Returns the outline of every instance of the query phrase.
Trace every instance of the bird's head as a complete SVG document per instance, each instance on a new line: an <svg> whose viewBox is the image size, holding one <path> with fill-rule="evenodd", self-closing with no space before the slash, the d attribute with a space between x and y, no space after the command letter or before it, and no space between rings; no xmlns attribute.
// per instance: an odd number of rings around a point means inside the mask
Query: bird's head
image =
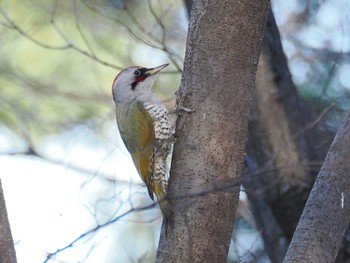
<svg viewBox="0 0 350 263"><path fill-rule="evenodd" d="M157 67L152 68L148 68L137 66L132 66L125 69L120 72L115 78L113 83L112 88L113 97L115 102L128 102L133 100L139 96L146 94L150 92L158 72L170 64L164 64Z"/></svg>

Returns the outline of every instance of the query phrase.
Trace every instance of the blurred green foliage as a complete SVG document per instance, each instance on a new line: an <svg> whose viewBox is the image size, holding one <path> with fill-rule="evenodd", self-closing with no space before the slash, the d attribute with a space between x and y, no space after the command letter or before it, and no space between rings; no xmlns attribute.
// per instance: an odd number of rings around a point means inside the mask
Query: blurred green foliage
<svg viewBox="0 0 350 263"><path fill-rule="evenodd" d="M171 110L174 103L174 94L179 86L188 20L182 1L144 0L146 1L126 0L22 1L5 0L0 3L0 42L0 122L23 137L36 141L47 134L59 132L74 125L89 121L114 119L114 109L110 88L115 75L123 68L132 65L155 66L168 61L171 65L158 81L155 90L162 99L171 101L167 104ZM275 11L292 74L301 94L316 112L320 112L335 100L341 97L349 97L349 88L345 77L344 70L348 64L349 37L345 30L349 28L346 13L340 8L346 5L343 0L335 5L301 1L284 5L275 0ZM349 105L346 101L334 108L336 118ZM326 15L329 23L323 22Z"/></svg>
<svg viewBox="0 0 350 263"><path fill-rule="evenodd" d="M166 73L162 75L155 90L162 99L174 98L174 94L179 85L182 60L184 48L186 29L178 25L186 25L185 12L179 1L158 1L150 3L146 1L37 1L2 1L0 19L0 59L0 123L9 127L18 134L34 142L46 135L59 132L74 125L87 121L114 119L114 106L111 95L111 86L115 75L123 68L134 64L152 67L165 62L170 62L171 66Z"/></svg>

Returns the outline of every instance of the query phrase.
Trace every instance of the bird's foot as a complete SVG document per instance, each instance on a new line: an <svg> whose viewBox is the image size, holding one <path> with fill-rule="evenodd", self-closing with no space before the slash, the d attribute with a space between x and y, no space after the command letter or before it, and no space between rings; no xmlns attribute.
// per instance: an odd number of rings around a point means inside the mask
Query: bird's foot
<svg viewBox="0 0 350 263"><path fill-rule="evenodd" d="M183 115L183 112L189 113L193 113L195 110L181 105L177 105L175 112L179 115L181 115L179 116Z"/></svg>

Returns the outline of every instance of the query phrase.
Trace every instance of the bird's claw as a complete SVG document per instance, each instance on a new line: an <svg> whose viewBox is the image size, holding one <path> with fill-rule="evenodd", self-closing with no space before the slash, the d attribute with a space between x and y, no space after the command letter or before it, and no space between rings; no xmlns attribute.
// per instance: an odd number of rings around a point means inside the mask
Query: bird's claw
<svg viewBox="0 0 350 263"><path fill-rule="evenodd" d="M176 109L176 113L179 115L181 115L184 113L182 112L191 113L195 111L196 110L189 108L185 107L181 105L178 105Z"/></svg>

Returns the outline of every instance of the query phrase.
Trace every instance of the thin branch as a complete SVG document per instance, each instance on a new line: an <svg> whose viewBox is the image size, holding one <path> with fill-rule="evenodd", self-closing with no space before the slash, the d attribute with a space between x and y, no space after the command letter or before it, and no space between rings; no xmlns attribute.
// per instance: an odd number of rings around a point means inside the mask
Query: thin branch
<svg viewBox="0 0 350 263"><path fill-rule="evenodd" d="M75 45L63 32L58 26L55 22L55 19L54 19L57 7L57 5L58 1L56 0L55 5L51 14L51 18L50 22L52 26L59 35L67 44L70 48L87 57L105 66L120 70L124 69L122 68L124 67L119 66L109 63L82 49Z"/></svg>
<svg viewBox="0 0 350 263"><path fill-rule="evenodd" d="M155 11L152 5L151 0L148 0L148 5L150 13L152 14L156 21L159 26L160 26L161 30L161 40L159 42L161 43L165 43L166 39L166 30L164 25L162 21L158 16Z"/></svg>
<svg viewBox="0 0 350 263"><path fill-rule="evenodd" d="M150 12L153 16L160 27L162 33L161 40L156 40L162 45L162 49L166 54L167 52L168 57L175 66L176 67L178 71L182 72L182 70L175 59L173 58L177 55L172 51L170 49L166 43L166 29L164 24L157 14L156 13L151 3L151 0L148 0L148 4ZM180 61L184 60L181 57Z"/></svg>
<svg viewBox="0 0 350 263"><path fill-rule="evenodd" d="M57 46L49 45L38 40L34 38L26 32L12 20L0 6L0 12L9 24L10 26L6 25L5 27L15 30L19 33L25 38L37 45L41 47L46 49L57 50L65 50L72 49L85 56L105 66L120 70L124 68L123 67L112 64L101 59L93 54L87 52L77 46L65 35L63 33L54 22L53 18L57 5L57 1L56 1L54 9L52 13L51 20L51 24L55 30L59 35L67 44L62 46ZM85 43L84 34L77 28ZM0 24L4 25L3 23Z"/></svg>
<svg viewBox="0 0 350 263"><path fill-rule="evenodd" d="M52 253L48 253L46 260L45 259L44 263L50 262L48 261L52 259L58 254L67 249L72 247L80 240L96 232L100 229L104 228L112 224L125 217L134 212L138 212L150 209L155 207L158 203L159 202L153 202L152 204L145 206L130 209L114 219L103 224L99 225L92 229L84 233L67 245L59 249Z"/></svg>
<svg viewBox="0 0 350 263"><path fill-rule="evenodd" d="M20 27L12 20L10 18L7 14L2 8L0 5L0 12L5 19L5 20L10 24L5 26L2 22L2 25L8 28L15 30L24 37L32 42L37 45L41 47L46 49L57 50L66 50L71 48L71 46L69 44L61 46L54 46L46 44L34 38L26 32Z"/></svg>
<svg viewBox="0 0 350 263"><path fill-rule="evenodd" d="M100 12L97 12L97 10L89 5L85 0L81 0L82 3L90 10L107 19L112 22L120 24L125 29L126 29L129 34L135 39L141 43L145 44L153 48L157 49L161 49L161 48L157 46L157 45L147 41L136 33L128 26L122 21L121 20L116 18L112 19L105 14ZM141 26L140 32L144 32L142 27ZM134 17L130 17L131 19Z"/></svg>
<svg viewBox="0 0 350 263"><path fill-rule="evenodd" d="M86 237L87 237L96 232L100 229L104 228L112 224L129 215L134 212L139 212L154 208L154 207L164 200L158 200L148 205L136 207L132 207L132 208L111 220L103 224L98 225L92 229L82 234L67 245L59 249L52 253L49 253L44 263L48 262L51 259L56 256L63 251L74 246L78 241ZM188 193L176 195L169 197L171 200L175 200L189 198L193 198L193 199L202 197L213 193L222 192L232 191L232 188L239 187L244 180L248 180L246 176L245 179L237 180L228 183L224 183L220 185L207 190L202 191L198 192ZM254 172L255 175L264 173L269 171L260 171L262 170ZM281 168L274 168L277 169L283 169ZM319 162L317 165L321 165ZM285 168L287 167L282 167Z"/></svg>
<svg viewBox="0 0 350 263"><path fill-rule="evenodd" d="M52 83L48 84L41 82L27 75L21 69L17 68L13 68L9 65L2 65L0 68L0 74L4 75L10 78L14 82L19 82L19 84L31 90L31 91L40 95L47 95L52 96L52 95L64 97L68 100L90 100L95 102L98 101L103 103L111 101L111 97L107 95L103 94L93 93L95 94L80 93L59 89L56 83Z"/></svg>
<svg viewBox="0 0 350 263"><path fill-rule="evenodd" d="M74 16L75 26L80 35L89 51L91 55L92 56L96 58L96 55L91 46L80 25L79 20L79 15L77 10L76 3L77 0L74 0L73 3Z"/></svg>
<svg viewBox="0 0 350 263"><path fill-rule="evenodd" d="M129 27L129 26L119 19L115 18L112 19L104 13L98 12L96 8L90 6L85 0L80 0L87 8L105 18L113 22L120 24L134 39L143 44L147 45L152 48L165 52L168 56L168 57L177 69L176 71L165 71L161 73L166 74L177 74L182 71L181 67L178 64L174 57L178 60L182 62L183 58L170 49L165 43L155 38L149 34L146 34L147 31L126 6L125 11L128 16L132 21L136 27L138 31L142 33L142 36L137 33Z"/></svg>
<svg viewBox="0 0 350 263"><path fill-rule="evenodd" d="M5 27L10 29L15 30L21 35L33 43L43 48L53 50L65 50L72 49L81 54L105 66L116 69L122 70L124 67L113 64L106 61L96 56L91 47L89 43L78 22L76 20L76 27L79 33L87 47L89 52L86 51L75 45L73 41L68 38L56 24L54 20L54 17L57 6L57 1L56 1L51 17L50 23L56 32L66 43L66 45L58 46L50 45L40 41L36 39L29 34L22 28L11 19L4 10L0 7L0 13L5 19L8 24L1 22L0 24ZM173 58L173 56L178 56L167 47L159 46L148 41L139 36L121 21L117 19L116 23L117 22L123 26L129 33L133 37L140 42L145 44L155 49L162 50L168 54L169 58L177 69L177 71L165 71L160 74L178 74L181 69L177 63ZM82 3L86 6L91 9L86 3L82 0ZM75 15L76 17L78 11L74 10ZM98 13L98 14L107 18L109 18L99 13Z"/></svg>
<svg viewBox="0 0 350 263"><path fill-rule="evenodd" d="M326 114L330 111L340 102L344 100L344 98L339 98L333 102L326 108L312 121L304 126L303 129L302 129L294 135L291 137L295 138L299 136L305 132L311 129L317 125L323 119Z"/></svg>
<svg viewBox="0 0 350 263"><path fill-rule="evenodd" d="M0 153L0 157L2 155L16 155L33 156L51 163L54 164L58 165L63 166L68 169L72 170L76 172L81 173L92 175L93 177L97 176L100 178L104 178L105 180L113 182L113 183L118 182L118 184L123 184L135 186L139 186L144 187L144 184L127 181L119 180L113 180L108 178L113 178L114 176L110 174L105 174L98 171L98 168L96 171L92 171L85 168L65 163L61 161L51 159L44 156L39 153L31 147L29 147L27 151L17 152Z"/></svg>

